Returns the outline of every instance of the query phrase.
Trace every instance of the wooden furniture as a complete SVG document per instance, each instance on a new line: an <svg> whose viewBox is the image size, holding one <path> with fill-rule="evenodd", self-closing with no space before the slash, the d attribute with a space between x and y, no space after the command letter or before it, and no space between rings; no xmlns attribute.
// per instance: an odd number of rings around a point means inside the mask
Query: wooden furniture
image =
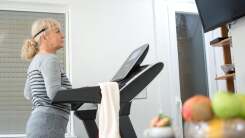
<svg viewBox="0 0 245 138"><path fill-rule="evenodd" d="M224 62L224 64L232 64L231 51L232 42L231 37L228 37L228 28L226 26L222 26L224 27L221 27L221 38L218 38L210 42L210 46L211 45L214 47L219 47L223 48ZM229 92L233 92L235 91L234 84L235 73L224 73L224 75L223 76L219 76L214 79L219 80L226 80L226 83L227 89Z"/></svg>

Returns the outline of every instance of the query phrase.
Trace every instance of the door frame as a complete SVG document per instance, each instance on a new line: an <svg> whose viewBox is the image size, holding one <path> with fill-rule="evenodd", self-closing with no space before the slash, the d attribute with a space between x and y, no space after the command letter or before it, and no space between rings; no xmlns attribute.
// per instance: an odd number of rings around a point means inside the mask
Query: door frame
<svg viewBox="0 0 245 138"><path fill-rule="evenodd" d="M175 13L183 13L198 14L198 11L195 3L193 2L169 2L168 5L168 15L169 33L169 37L170 45L169 49L170 57L169 59L171 64L169 65L170 77L170 89L173 94L174 94L173 101L174 103L172 108L173 122L174 120L173 125L176 126L175 130L177 138L183 138L183 123L181 111L182 110L181 91L180 86L179 65L178 54L177 39L176 28L176 24ZM215 53L214 48L213 48L209 45L209 41L211 41L216 35L212 32L208 32L203 35L203 37L205 48L206 68L207 74L208 88L209 92L208 94L212 97L213 93L218 90L217 89L217 83L214 78L215 78L216 74L215 57Z"/></svg>

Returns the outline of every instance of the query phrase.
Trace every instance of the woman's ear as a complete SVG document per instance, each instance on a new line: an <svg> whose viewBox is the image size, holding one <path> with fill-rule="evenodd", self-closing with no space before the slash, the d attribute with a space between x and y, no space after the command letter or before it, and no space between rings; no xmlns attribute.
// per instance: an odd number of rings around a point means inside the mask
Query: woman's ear
<svg viewBox="0 0 245 138"><path fill-rule="evenodd" d="M47 40L47 36L45 32L41 35L41 39L46 40Z"/></svg>

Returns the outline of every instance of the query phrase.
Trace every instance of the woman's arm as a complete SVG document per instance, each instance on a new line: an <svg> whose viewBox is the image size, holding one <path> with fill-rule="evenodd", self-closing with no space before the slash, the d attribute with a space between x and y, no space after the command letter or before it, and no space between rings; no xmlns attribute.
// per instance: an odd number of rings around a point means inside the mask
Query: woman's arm
<svg viewBox="0 0 245 138"><path fill-rule="evenodd" d="M61 90L66 89L62 87L61 82L61 71L59 62L57 58L53 57L51 58L49 58L44 61L41 66L41 72L43 76L46 89L47 93L47 96L52 100L58 91Z"/></svg>

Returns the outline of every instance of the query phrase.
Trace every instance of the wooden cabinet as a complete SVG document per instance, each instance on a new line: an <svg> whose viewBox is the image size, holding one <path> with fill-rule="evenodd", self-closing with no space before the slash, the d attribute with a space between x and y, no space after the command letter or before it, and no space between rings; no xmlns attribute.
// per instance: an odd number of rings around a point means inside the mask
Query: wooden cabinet
<svg viewBox="0 0 245 138"><path fill-rule="evenodd" d="M219 47L223 49L224 60L224 64L232 64L231 52L232 42L232 38L230 37L228 37L228 30L226 26L222 27L221 28L221 35L222 37L215 39L214 40L210 42L210 45L214 47ZM226 84L227 88L228 91L233 92L235 91L234 84L235 72L231 72L233 73L224 73L224 75L220 76L218 76L214 79L219 80L226 80Z"/></svg>

